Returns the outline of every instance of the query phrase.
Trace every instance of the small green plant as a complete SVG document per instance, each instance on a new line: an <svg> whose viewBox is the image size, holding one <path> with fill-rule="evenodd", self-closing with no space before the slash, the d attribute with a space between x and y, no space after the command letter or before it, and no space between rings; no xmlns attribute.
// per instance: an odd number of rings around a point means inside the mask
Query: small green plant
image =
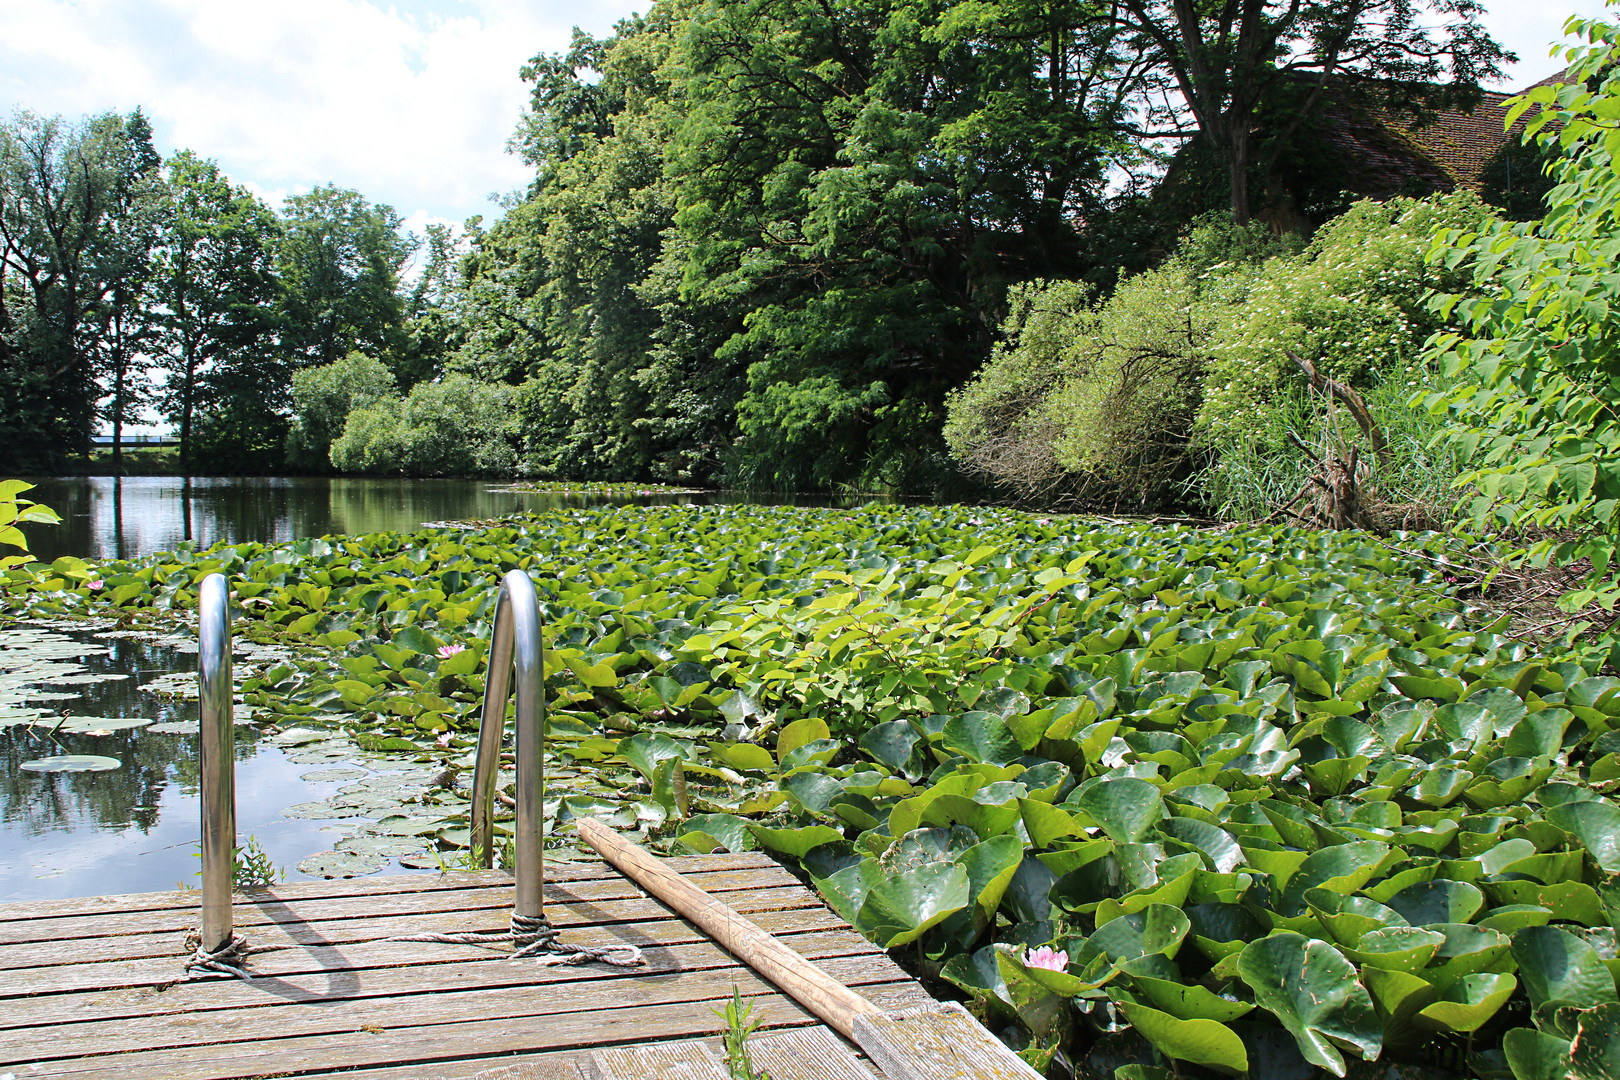
<svg viewBox="0 0 1620 1080"><path fill-rule="evenodd" d="M235 848L233 852L232 885L235 890L263 888L285 878L285 869L275 867L255 836L250 834L245 846Z"/></svg>
<svg viewBox="0 0 1620 1080"><path fill-rule="evenodd" d="M429 849L440 873L476 871L485 869L476 846L471 845L445 852L437 848ZM499 840L494 852L493 869L511 869L515 867L515 846L512 837L504 837Z"/></svg>
<svg viewBox="0 0 1620 1080"><path fill-rule="evenodd" d="M754 1068L747 1045L747 1038L763 1024L752 1016L754 1003L743 1001L739 988L734 985L732 998L723 1009L712 1010L726 1022L727 1030L724 1035L724 1060L732 1080L771 1080L765 1072Z"/></svg>
<svg viewBox="0 0 1620 1080"><path fill-rule="evenodd" d="M285 879L285 869L276 867L260 844L255 835L250 834L246 844L233 849L232 884L233 891L263 888ZM196 887L182 882L176 882L177 891L193 891ZM202 856L199 850L195 855L200 860ZM194 876L202 876L200 869Z"/></svg>

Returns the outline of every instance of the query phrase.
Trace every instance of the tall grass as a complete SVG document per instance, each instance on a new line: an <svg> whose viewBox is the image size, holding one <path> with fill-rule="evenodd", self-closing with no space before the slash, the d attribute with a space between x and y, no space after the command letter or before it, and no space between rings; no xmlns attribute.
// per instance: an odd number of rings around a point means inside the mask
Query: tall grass
<svg viewBox="0 0 1620 1080"><path fill-rule="evenodd" d="M1307 482L1316 465L1287 438L1290 432L1320 456L1337 438L1344 453L1357 446L1361 461L1372 462L1370 447L1352 417L1341 407L1301 388L1277 396L1243 431L1229 431L1205 446L1209 463L1186 484L1188 498L1203 498L1206 512L1222 521L1243 522L1265 519L1293 499ZM1453 484L1460 470L1455 453L1443 440L1435 446L1445 421L1406 404L1417 389L1444 389L1441 377L1416 366L1365 391L1363 397L1390 450L1388 464L1375 468L1373 479L1377 496L1391 524L1432 525L1446 518L1457 498Z"/></svg>

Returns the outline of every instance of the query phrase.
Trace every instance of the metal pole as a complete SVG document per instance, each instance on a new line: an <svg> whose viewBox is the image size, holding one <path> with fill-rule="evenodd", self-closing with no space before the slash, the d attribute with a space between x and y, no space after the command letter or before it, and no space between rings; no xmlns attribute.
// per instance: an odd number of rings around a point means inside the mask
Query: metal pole
<svg viewBox="0 0 1620 1080"><path fill-rule="evenodd" d="M542 625L537 594L532 580L520 569L506 573L497 599L473 780L470 839L474 862L487 868L493 864L493 813L506 706L515 682L516 698L515 752L516 756L515 889L514 915L530 919L543 918L542 880L543 761L545 710Z"/></svg>
<svg viewBox="0 0 1620 1080"><path fill-rule="evenodd" d="M201 814L202 892L203 910L201 945L211 953L225 946L233 937L232 908L232 874L236 841L234 786L233 686L232 681L228 585L223 574L213 573L204 578L199 593L199 647Z"/></svg>

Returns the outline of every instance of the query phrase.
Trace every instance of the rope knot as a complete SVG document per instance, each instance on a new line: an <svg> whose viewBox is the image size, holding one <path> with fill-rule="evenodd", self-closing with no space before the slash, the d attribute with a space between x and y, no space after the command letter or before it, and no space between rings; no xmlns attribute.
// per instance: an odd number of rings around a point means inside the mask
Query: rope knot
<svg viewBox="0 0 1620 1080"><path fill-rule="evenodd" d="M190 978L205 978L216 975L229 975L245 980L253 978L254 973L246 969L246 961L251 955L283 949L289 946L251 946L245 936L233 932L230 938L216 950L210 951L203 948L200 933L192 932L185 939L185 946L194 950L184 969Z"/></svg>
<svg viewBox="0 0 1620 1080"><path fill-rule="evenodd" d="M453 934L429 933L395 937L390 940L417 941L484 946L509 941L518 946L508 959L536 958L543 966L568 965L596 961L619 967L641 966L645 963L640 948L629 944L598 947L579 946L563 942L558 932L543 915L537 918L523 916L513 912L507 931L477 931Z"/></svg>

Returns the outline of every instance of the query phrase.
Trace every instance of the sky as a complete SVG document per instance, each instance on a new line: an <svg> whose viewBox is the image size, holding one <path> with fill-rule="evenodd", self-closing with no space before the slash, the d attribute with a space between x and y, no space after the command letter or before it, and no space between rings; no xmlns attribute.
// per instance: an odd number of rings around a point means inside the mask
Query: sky
<svg viewBox="0 0 1620 1080"><path fill-rule="evenodd" d="M218 161L226 173L273 203L331 181L396 208L415 232L428 222L459 223L471 215L498 216L492 197L523 187L530 173L504 146L528 100L518 69L533 55L565 50L573 25L599 36L646 2L632 0L252 0L0 0L0 115L18 108L76 118L105 111L145 110L161 153L187 148ZM1522 57L1503 89L1529 84L1559 69L1547 54L1568 14L1599 15L1603 0L1486 0L1488 30Z"/></svg>

